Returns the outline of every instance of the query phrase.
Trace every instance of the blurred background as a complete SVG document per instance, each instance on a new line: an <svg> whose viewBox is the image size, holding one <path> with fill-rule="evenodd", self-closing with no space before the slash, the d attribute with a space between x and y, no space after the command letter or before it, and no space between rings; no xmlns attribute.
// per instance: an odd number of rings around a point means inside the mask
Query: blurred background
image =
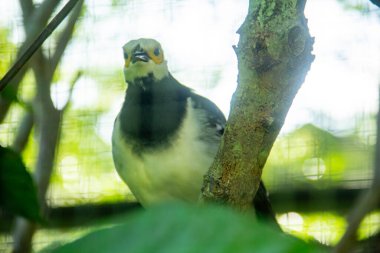
<svg viewBox="0 0 380 253"><path fill-rule="evenodd" d="M111 214L130 211L134 198L115 172L112 160L110 143L113 123L123 100L126 87L122 73L123 61L122 46L129 40L142 37L151 37L161 42L172 74L181 82L214 101L228 117L230 99L236 87L237 73L237 61L232 46L237 44L239 38L236 32L247 14L248 0L210 0L206 1L196 0L85 0L81 9L74 10L45 43L42 49L0 97L0 145L14 147L22 156L30 173L50 166L42 164L41 146L55 151L50 156L52 169L50 182L46 187L48 212L53 222L35 233L34 247L37 251L53 243L70 241L99 226L95 221ZM294 102L264 170L264 178L280 222L285 230L303 238L313 238L327 245L334 245L342 235L346 225L345 216L362 190L370 185L373 173L373 155L376 138L376 115L378 108L378 92L380 80L380 9L365 0L308 0L305 11L311 35L315 37L313 54L317 56ZM42 22L34 24L28 1L0 1L0 76L4 75L20 53L26 41L35 36L63 5L64 1L51 5ZM380 231L380 212L372 212L362 223L359 236L363 239ZM0 252L9 250L13 242L9 227L4 225L0 234ZM35 13L47 4L48 0L35 0ZM44 143L43 136L54 136L55 143Z"/></svg>

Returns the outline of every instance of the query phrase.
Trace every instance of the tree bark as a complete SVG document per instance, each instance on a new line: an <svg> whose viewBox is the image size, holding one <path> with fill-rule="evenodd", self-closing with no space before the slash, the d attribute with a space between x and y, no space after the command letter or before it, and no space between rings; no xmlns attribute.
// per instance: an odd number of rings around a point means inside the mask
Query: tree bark
<svg viewBox="0 0 380 253"><path fill-rule="evenodd" d="M243 211L252 210L252 201L258 188L263 168L275 140L283 124L288 111L297 92L303 82L312 62L314 57L311 53L313 40L310 36L304 14L305 0L250 0L248 14L243 24L239 29L240 39L236 51L238 59L238 85L231 102L231 111L221 144L215 160L205 177L202 192L203 200L220 202L225 203Z"/></svg>

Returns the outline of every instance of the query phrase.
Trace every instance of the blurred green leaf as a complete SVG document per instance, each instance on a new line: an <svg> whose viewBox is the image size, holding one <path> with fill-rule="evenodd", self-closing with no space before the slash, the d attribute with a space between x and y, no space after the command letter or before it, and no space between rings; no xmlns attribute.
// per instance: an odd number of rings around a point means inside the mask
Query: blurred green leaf
<svg viewBox="0 0 380 253"><path fill-rule="evenodd" d="M180 253L200 252L205 253L216 252L221 253L226 252L253 252L260 253L279 252L283 253L292 252L322 252L321 248L316 248L300 240L271 229L265 225L254 222L249 216L245 216L227 208L219 206L207 206L197 207L180 204L167 204L150 209L146 211L141 211L122 220L118 219L114 221L118 225L91 233L73 242L51 251L57 253L84 252L112 252L147 253L151 252Z"/></svg>
<svg viewBox="0 0 380 253"><path fill-rule="evenodd" d="M366 0L338 0L343 6L345 9L350 10L358 11L364 14L364 13L368 13L369 7L371 5L370 2L371 0L370 1Z"/></svg>
<svg viewBox="0 0 380 253"><path fill-rule="evenodd" d="M2 91L1 96L2 98L7 100L15 102L19 102L17 95L17 91L10 85L9 85Z"/></svg>
<svg viewBox="0 0 380 253"><path fill-rule="evenodd" d="M113 7L117 6L121 4L122 4L123 1L119 0L112 0L111 2Z"/></svg>
<svg viewBox="0 0 380 253"><path fill-rule="evenodd" d="M31 176L27 171L20 156L15 152L8 148L0 147L0 206L6 210L34 221L41 221L39 205L35 187Z"/></svg>
<svg viewBox="0 0 380 253"><path fill-rule="evenodd" d="M331 187L339 187L348 182L353 187L360 188L362 182L358 180L356 175L367 173L372 169L371 161L374 147L365 135L361 136L358 133L363 133L363 130L357 130L357 133L351 133L346 135L336 135L324 129L322 129L312 124L306 124L285 135L278 138L272 149L271 153L265 166L263 177L265 182L269 189L273 185L279 188L288 189L289 180L292 180L293 185L299 187L306 187L311 186L321 188L328 186ZM369 161L366 166L363 167L363 161Z"/></svg>

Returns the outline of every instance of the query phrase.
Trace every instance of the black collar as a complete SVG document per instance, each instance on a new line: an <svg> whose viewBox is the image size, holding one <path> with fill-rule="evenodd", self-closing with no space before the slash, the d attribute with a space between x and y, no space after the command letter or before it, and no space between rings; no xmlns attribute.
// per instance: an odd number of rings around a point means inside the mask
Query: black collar
<svg viewBox="0 0 380 253"><path fill-rule="evenodd" d="M126 93L125 100L120 113L120 126L126 141L134 146L134 150L138 152L149 149L158 148L162 146L170 145L170 141L176 134L186 114L186 102L191 93L190 89L182 85L170 75L158 81L154 79L153 74L146 77L138 79L129 85Z"/></svg>

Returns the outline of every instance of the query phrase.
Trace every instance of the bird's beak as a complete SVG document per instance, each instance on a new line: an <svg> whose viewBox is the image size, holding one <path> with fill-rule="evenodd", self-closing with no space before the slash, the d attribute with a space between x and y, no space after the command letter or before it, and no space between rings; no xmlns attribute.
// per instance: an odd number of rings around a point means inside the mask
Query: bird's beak
<svg viewBox="0 0 380 253"><path fill-rule="evenodd" d="M132 56L132 63L134 63L138 61L148 62L150 58L146 52L144 51L139 51L141 50L134 52Z"/></svg>

